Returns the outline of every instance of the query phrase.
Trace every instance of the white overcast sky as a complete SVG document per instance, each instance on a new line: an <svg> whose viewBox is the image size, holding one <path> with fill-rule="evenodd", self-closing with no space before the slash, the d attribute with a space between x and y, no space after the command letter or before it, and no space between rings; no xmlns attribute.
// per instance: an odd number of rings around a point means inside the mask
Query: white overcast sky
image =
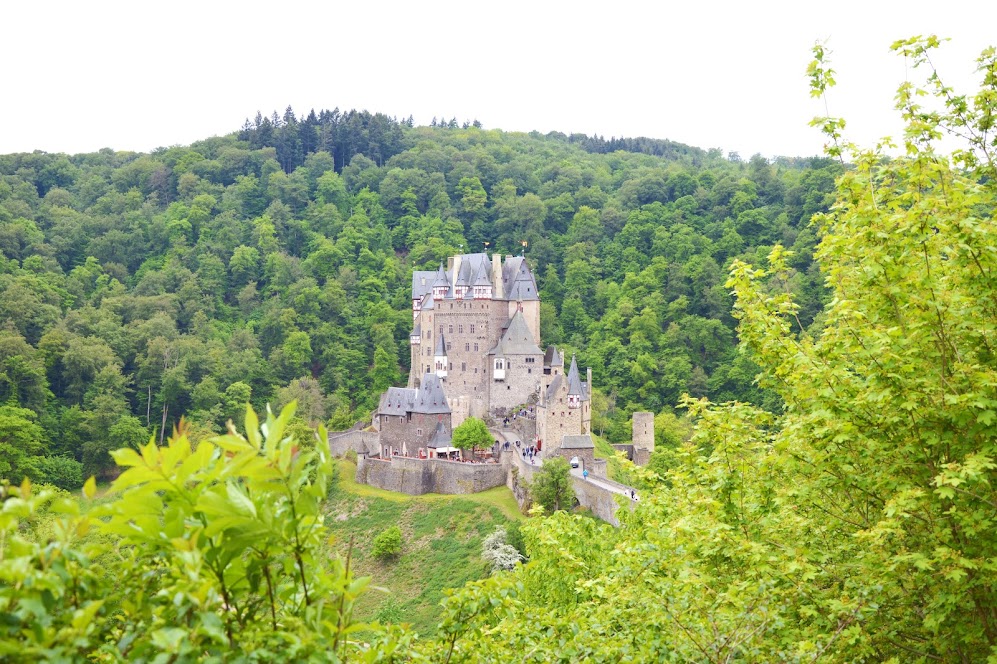
<svg viewBox="0 0 997 664"><path fill-rule="evenodd" d="M487 128L663 138L748 155L811 155L821 152L822 138L807 122L823 108L809 97L805 69L815 40L828 40L839 85L830 96L831 113L848 119L848 137L864 145L897 131L891 97L906 74L904 61L887 49L896 38L931 33L952 38L936 59L953 84L972 85L974 60L985 46L997 43L997 1L985 0L782 2L612 1L595 3L530 1L288 2L141 2L8 0L0 13L0 153L37 150L74 153L102 149L145 151L232 132L259 109L267 114L291 104L298 114L312 108L368 109L428 124L433 116L481 121Z"/></svg>

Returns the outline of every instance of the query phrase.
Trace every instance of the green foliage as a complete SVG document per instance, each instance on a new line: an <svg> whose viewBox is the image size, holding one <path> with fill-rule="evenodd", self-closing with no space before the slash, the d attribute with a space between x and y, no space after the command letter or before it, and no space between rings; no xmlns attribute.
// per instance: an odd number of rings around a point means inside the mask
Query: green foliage
<svg viewBox="0 0 997 664"><path fill-rule="evenodd" d="M402 549L402 536L401 529L396 526L392 526L378 534L374 539L373 544L372 555L377 558L384 559L391 559L397 557L400 553Z"/></svg>
<svg viewBox="0 0 997 664"><path fill-rule="evenodd" d="M980 59L985 88L976 96L957 97L929 73L939 111L915 105L926 95L905 82L897 100L907 124L903 157L888 159L879 151L861 152L841 139L841 121L821 122L835 142L830 154L849 158L853 167L840 179L835 210L817 219L821 238L816 257L834 293L818 327L803 324L791 284L793 256L777 244L763 268L735 260L727 284L734 291L743 347L762 370L759 381L785 404L776 413L743 403L714 404L704 399L685 400L696 425L692 438L676 448L663 485L645 492L632 513L622 509L618 531L559 513L525 528L531 565L472 585L449 599L438 639L425 652L443 651L452 662L515 658L519 661L987 661L997 657L994 513L997 464L993 427L997 366L994 359L997 256L990 243L997 225L992 146L985 143L995 98L995 54L991 48ZM923 67L937 39L899 41L896 48ZM931 147L946 130L971 138L950 160ZM818 93L825 92L833 77L819 60L811 69Z"/></svg>
<svg viewBox="0 0 997 664"><path fill-rule="evenodd" d="M0 555L0 600L6 608L0 651L4 657L26 662L41 658L130 660L226 658L234 649L252 659L288 658L305 661L337 661L350 656L376 658L399 645L395 638L371 626L362 644L349 635L361 627L352 621L353 606L367 584L367 578L353 579L348 558L328 557L326 531L319 506L326 494L332 471L323 429L313 441L298 441L284 434L294 412L293 405L260 424L252 410L247 411L245 437L232 432L192 446L183 430L161 448L151 441L139 450L123 449L113 453L125 470L109 489L114 498L81 515L76 502L48 491L33 496L28 481L19 488L3 486L0 532L7 543ZM32 538L31 520L48 503L60 516L47 540ZM97 543L85 537L95 527L110 541ZM92 477L83 490L92 499L95 489ZM98 558L112 565L108 570L91 562Z"/></svg>
<svg viewBox="0 0 997 664"><path fill-rule="evenodd" d="M491 445L494 440L485 423L481 420L472 416L467 418L458 426L452 431L452 438L453 446L463 450L473 449L479 447L487 447Z"/></svg>
<svg viewBox="0 0 997 664"><path fill-rule="evenodd" d="M49 484L68 491L76 490L82 487L84 482L83 467L81 463L71 458L59 456L47 456L41 458L37 464L37 480L42 483Z"/></svg>
<svg viewBox="0 0 997 664"><path fill-rule="evenodd" d="M574 497L574 492L570 475L570 464L562 457L556 456L544 460L542 466L535 474L528 487L529 494L533 502L541 506L548 513L571 508Z"/></svg>
<svg viewBox="0 0 997 664"><path fill-rule="evenodd" d="M37 415L31 410L9 405L0 405L0 479L5 479L18 484L25 477L40 478L39 465L47 444L45 432L37 422Z"/></svg>

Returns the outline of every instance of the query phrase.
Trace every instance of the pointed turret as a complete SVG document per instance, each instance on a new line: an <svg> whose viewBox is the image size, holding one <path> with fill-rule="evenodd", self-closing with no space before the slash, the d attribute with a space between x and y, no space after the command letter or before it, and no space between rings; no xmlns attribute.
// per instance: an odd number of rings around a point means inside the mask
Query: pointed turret
<svg viewBox="0 0 997 664"><path fill-rule="evenodd" d="M441 300L446 298L449 294L450 286L445 272L441 263L437 272L435 278L432 288L432 292L434 299Z"/></svg>
<svg viewBox="0 0 997 664"><path fill-rule="evenodd" d="M491 299L493 292L492 283L489 274L489 266L487 262L483 262L485 263L479 268L472 284L473 293L474 299Z"/></svg>
<svg viewBox="0 0 997 664"><path fill-rule="evenodd" d="M572 408L579 408L583 395L583 391L575 356L573 355L567 378L568 384L568 405Z"/></svg>
<svg viewBox="0 0 997 664"><path fill-rule="evenodd" d="M441 378L446 378L448 367L448 360L444 335L441 333L437 338L434 355L435 375Z"/></svg>

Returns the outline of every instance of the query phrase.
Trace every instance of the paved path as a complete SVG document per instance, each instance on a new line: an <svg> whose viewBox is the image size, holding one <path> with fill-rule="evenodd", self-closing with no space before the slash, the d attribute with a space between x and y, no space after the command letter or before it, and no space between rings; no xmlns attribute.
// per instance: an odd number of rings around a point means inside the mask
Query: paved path
<svg viewBox="0 0 997 664"><path fill-rule="evenodd" d="M583 477L583 470L580 468L575 468L571 470L571 475L578 479L595 485L605 490L630 498L632 490L636 496L636 491L630 487L608 479L596 477L590 473L587 479Z"/></svg>
<svg viewBox="0 0 997 664"><path fill-rule="evenodd" d="M590 473L587 479L583 477L583 469L575 468L571 470L571 475L578 481L586 482L606 491L630 498L632 494L637 495L633 488L606 478L595 477ZM539 456L534 459L534 463L530 464L529 459L522 456L522 447L516 449L515 443L519 438L519 433L513 430L503 429L495 429L491 431L495 438L501 441L505 440L510 443L510 449L516 452L515 456L518 463L523 466L531 466L536 469L542 466L542 458ZM524 442L520 441L522 446Z"/></svg>

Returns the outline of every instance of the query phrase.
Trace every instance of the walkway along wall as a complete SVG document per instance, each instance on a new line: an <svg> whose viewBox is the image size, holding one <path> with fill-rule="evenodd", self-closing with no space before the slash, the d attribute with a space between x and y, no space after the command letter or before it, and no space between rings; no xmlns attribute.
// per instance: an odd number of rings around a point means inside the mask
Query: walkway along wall
<svg viewBox="0 0 997 664"><path fill-rule="evenodd" d="M622 496L602 485L609 485L627 493L631 488L604 478L586 479L572 475L572 484L578 504L590 510L594 516L615 526L620 526L616 514L621 502L633 509L633 503ZM507 485L513 492L522 510L529 510L531 503L525 484L531 481L540 467L533 465L514 452L507 452L502 454L503 462L512 458Z"/></svg>
<svg viewBox="0 0 997 664"><path fill-rule="evenodd" d="M456 462L439 459L418 459L402 457L395 457L390 461L374 458L358 458L356 481L379 488L414 495L430 493L449 494L471 494L506 484L509 466L505 463L493 464L475 464Z"/></svg>

